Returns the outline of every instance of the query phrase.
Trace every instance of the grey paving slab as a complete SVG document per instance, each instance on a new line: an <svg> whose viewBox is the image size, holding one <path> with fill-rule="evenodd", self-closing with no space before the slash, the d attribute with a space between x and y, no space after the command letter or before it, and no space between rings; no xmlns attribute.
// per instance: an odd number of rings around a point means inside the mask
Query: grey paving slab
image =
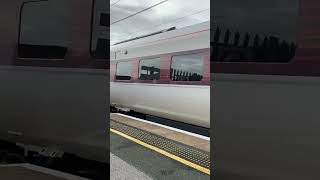
<svg viewBox="0 0 320 180"><path fill-rule="evenodd" d="M137 169L133 166L127 163L118 157L111 153L110 154L110 165L111 163L110 170L110 179L113 180L153 180L149 176Z"/></svg>

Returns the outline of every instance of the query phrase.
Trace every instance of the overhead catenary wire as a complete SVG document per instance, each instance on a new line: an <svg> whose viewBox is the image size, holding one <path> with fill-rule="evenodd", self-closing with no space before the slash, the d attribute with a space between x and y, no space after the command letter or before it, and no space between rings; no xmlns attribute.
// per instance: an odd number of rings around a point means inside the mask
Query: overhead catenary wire
<svg viewBox="0 0 320 180"><path fill-rule="evenodd" d="M168 21L164 23L158 24L153 26L149 26L144 28L142 28L132 33L129 33L135 35L140 32L142 32L146 29L158 27L174 22L180 22L186 18L191 16L195 16L194 15L202 13L211 9L209 8L201 10L195 12L181 17Z"/></svg>
<svg viewBox="0 0 320 180"><path fill-rule="evenodd" d="M115 2L110 5L110 7L114 6L115 5L121 1L122 0L119 0Z"/></svg>
<svg viewBox="0 0 320 180"><path fill-rule="evenodd" d="M148 10L153 8L166 2L170 0L164 0L160 2L149 7L135 13L130 15L118 20L111 23L110 25L112 25L120 22L136 15Z"/></svg>

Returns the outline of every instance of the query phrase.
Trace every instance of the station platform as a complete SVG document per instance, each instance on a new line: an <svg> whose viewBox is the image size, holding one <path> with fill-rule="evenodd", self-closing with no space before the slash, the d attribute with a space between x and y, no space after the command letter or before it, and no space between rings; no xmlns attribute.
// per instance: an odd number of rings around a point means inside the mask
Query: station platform
<svg viewBox="0 0 320 180"><path fill-rule="evenodd" d="M110 114L110 155L111 179L168 179L183 180L194 179L205 180L210 179L210 138L192 133L187 132L174 128L132 117L116 113Z"/></svg>

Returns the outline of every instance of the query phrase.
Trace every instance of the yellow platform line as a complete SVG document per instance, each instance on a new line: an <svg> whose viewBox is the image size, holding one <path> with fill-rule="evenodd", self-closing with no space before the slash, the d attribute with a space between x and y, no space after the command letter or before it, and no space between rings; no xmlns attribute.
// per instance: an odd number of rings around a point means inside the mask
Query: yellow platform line
<svg viewBox="0 0 320 180"><path fill-rule="evenodd" d="M186 160L168 152L156 147L146 143L128 135L118 131L111 128L110 127L110 131L123 137L132 141L136 142L136 143L153 150L168 157L186 165L200 171L209 175L210 175L210 169L205 168L196 164Z"/></svg>

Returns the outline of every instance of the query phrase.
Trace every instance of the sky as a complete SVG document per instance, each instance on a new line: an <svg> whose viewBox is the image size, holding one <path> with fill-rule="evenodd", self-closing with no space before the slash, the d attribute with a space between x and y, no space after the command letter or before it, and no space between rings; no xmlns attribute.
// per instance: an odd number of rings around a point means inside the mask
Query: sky
<svg viewBox="0 0 320 180"><path fill-rule="evenodd" d="M110 43L113 44L120 41L143 35L147 34L172 27L180 28L183 27L208 21L210 20L210 0L169 0L161 4L139 14L117 23L113 24L112 23L123 18L163 1L164 0L110 0L110 23L112 24L110 28Z"/></svg>

